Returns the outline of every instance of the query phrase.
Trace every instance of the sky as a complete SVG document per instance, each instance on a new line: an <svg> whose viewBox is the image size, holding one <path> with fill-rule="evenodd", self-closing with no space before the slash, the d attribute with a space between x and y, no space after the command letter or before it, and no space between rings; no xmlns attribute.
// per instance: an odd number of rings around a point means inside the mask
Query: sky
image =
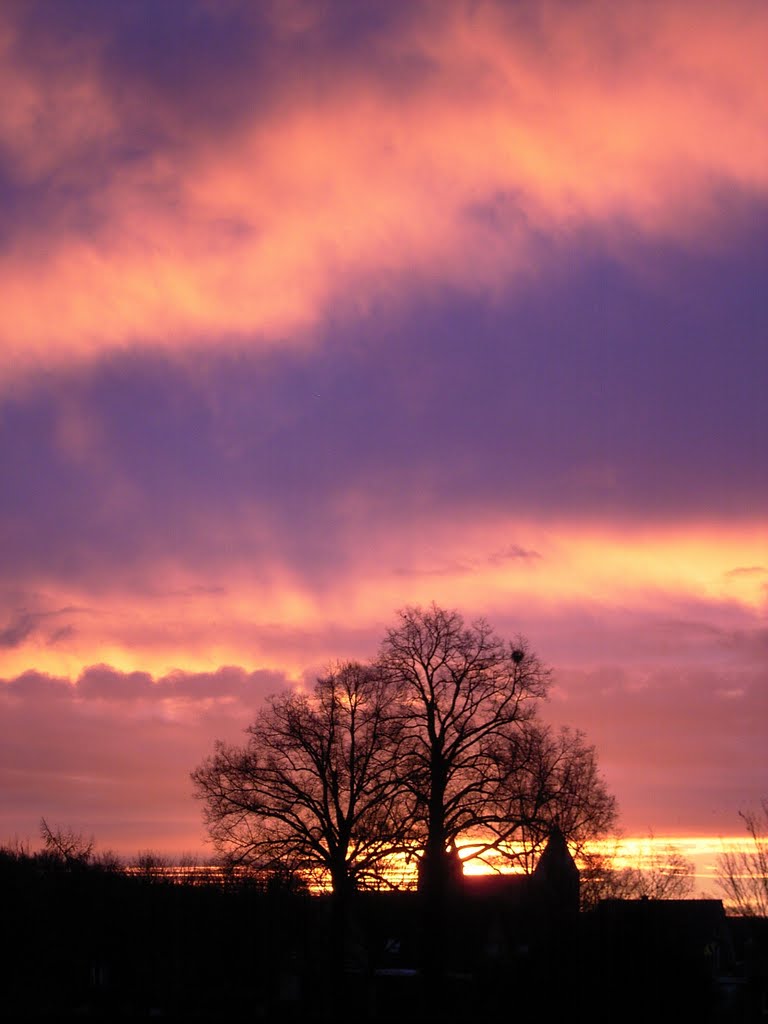
<svg viewBox="0 0 768 1024"><path fill-rule="evenodd" d="M0 12L0 837L37 837L39 818L95 836L99 848L204 851L205 832L189 775L220 739L238 742L267 694L311 683L334 660L372 657L400 607L433 602L488 621L505 638L523 634L554 674L545 720L581 728L594 745L627 834L714 837L741 832L738 813L768 794L768 642L768 74L768 9L762 0L548 0L387 2L383 0L5 0Z"/></svg>

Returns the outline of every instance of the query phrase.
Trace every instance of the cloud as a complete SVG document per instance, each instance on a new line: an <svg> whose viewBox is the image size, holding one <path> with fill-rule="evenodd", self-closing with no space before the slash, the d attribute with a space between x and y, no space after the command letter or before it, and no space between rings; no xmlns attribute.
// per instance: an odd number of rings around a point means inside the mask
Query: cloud
<svg viewBox="0 0 768 1024"><path fill-rule="evenodd" d="M483 571L487 566L499 566L508 561L537 559L542 557L539 553L516 544L512 544L490 554L479 561L449 562L442 566L424 567L399 567L392 570L396 576L407 577L444 577L448 578L459 577Z"/></svg>
<svg viewBox="0 0 768 1024"><path fill-rule="evenodd" d="M186 672L178 669L156 678L146 671L121 671L107 664L87 665L75 680L31 670L11 679L0 680L0 696L9 708L23 704L43 704L55 697L57 701L66 700L71 706L84 711L93 703L122 705L127 701L159 706L170 701L175 708L185 701L204 713L211 703L218 701L228 706L238 702L244 708L255 708L267 695L278 691L289 684L284 673L265 670L248 671L238 666L223 666L212 672Z"/></svg>
<svg viewBox="0 0 768 1024"><path fill-rule="evenodd" d="M111 701L151 699L155 696L151 674L143 672L120 673L106 665L88 666L81 674L76 685L76 694L87 699L102 699Z"/></svg>
<svg viewBox="0 0 768 1024"><path fill-rule="evenodd" d="M56 626L60 618L75 617L82 612L81 608L67 607L42 611L30 611L23 607L10 609L10 623L0 630L0 648L13 649L21 646L34 638L42 637L44 642L50 645L54 645L72 636L75 630L73 625ZM37 595L29 595L32 603L37 603Z"/></svg>
<svg viewBox="0 0 768 1024"><path fill-rule="evenodd" d="M32 633L36 626L36 618L28 614L22 614L17 617L15 621L0 631L0 647L15 647L22 643Z"/></svg>
<svg viewBox="0 0 768 1024"><path fill-rule="evenodd" d="M222 701L240 703L246 706L255 706L268 694L278 691L288 685L284 674L265 670L249 672L240 667L223 666L212 672L186 672L179 669L155 679L147 672L121 672L108 665L87 666L76 681L75 695L86 700L171 702L177 707L182 702L203 707L208 701Z"/></svg>
<svg viewBox="0 0 768 1024"><path fill-rule="evenodd" d="M6 703L9 697L12 701L16 698L20 698L26 703L45 705L52 701L57 705L60 701L67 700L71 695L71 690L67 679L32 670L28 670L14 679L3 681L3 686L0 692Z"/></svg>
<svg viewBox="0 0 768 1024"><path fill-rule="evenodd" d="M515 560L520 559L524 560L535 559L539 559L542 557L540 553L534 550L528 549L517 544L511 544L500 550L495 552L488 556L488 562L492 565L497 565L509 560Z"/></svg>
<svg viewBox="0 0 768 1024"><path fill-rule="evenodd" d="M678 322L667 298L628 288L626 280L590 271L575 291L559 291L556 311L545 289L498 316L479 305L445 302L402 318L357 324L366 341L360 352L356 327L329 333L324 349L302 358L283 355L270 360L209 358L187 372L159 357L117 356L84 373L55 373L0 405L0 459L13 485L2 489L0 550L7 579L21 579L28 591L69 580L81 606L96 609L98 595L129 580L131 589L223 587L248 566L266 590L274 578L291 578L293 590L335 588L337 578L380 559L408 574L439 571L449 579L458 565L479 579L511 542L538 554L537 530L592 532L597 550L604 524L642 539L643 530L685 532L688 522L712 538L724 523L741 521L753 541L732 550L736 560L717 569L763 564L758 525L750 518L768 499L765 476L754 472L755 442L768 428L762 389L764 351L749 294L759 295L756 271L713 263L686 282L677 263L668 267L679 302L696 313ZM612 464L615 483L608 491L575 471L599 458ZM734 306L743 310L750 344L723 352L719 339L732 333ZM61 421L89 424L88 443L63 445ZM462 549L456 537L487 523L488 544L476 539ZM700 555L686 539L687 573ZM512 558L508 563L542 568L540 559ZM693 361L687 343L692 334L698 338ZM26 607L15 600L8 617ZM759 575L741 574L745 587Z"/></svg>
<svg viewBox="0 0 768 1024"><path fill-rule="evenodd" d="M170 689L171 670L214 672L223 664L281 671L298 681L304 671L340 657L370 657L375 651L383 629L399 606L432 601L485 616L511 635L521 630L547 646L548 659L594 660L595 652L620 659L673 654L685 657L706 650L710 658L759 656L765 641L756 625L764 613L765 597L759 577L725 575L725 567L764 555L765 525L643 527L587 526L567 521L546 524L486 516L378 522L356 504L354 514L343 515L336 534L317 533L318 560L303 564L283 555L281 533L275 535L272 553L267 543L249 549L248 541L262 526L251 517L238 522L231 513L206 522L206 536L219 532L231 545L219 552L203 548L192 559L185 551L157 553L155 539L129 561L99 561L61 573L35 569L37 591L0 593L7 622L19 607L34 608L39 620L55 622L56 643L49 642L54 631L31 635L4 653L5 673L20 673L31 665L50 673L76 676L88 666L102 661L124 672L147 672ZM508 548L510 535L526 539L520 548L541 557L494 557Z"/></svg>
<svg viewBox="0 0 768 1024"><path fill-rule="evenodd" d="M35 840L40 817L95 835L100 848L116 847L127 855L149 844L169 850L201 849L204 835L199 807L193 802L189 773L212 749L216 738L238 743L266 696L288 685L284 673L225 667L210 673L186 673L178 671L156 679L146 672L121 672L108 665L93 665L73 679L29 671L16 678L0 680L0 842L17 835Z"/></svg>
<svg viewBox="0 0 768 1024"><path fill-rule="evenodd" d="M163 2L43 2L0 9L1 327L0 611L3 806L83 827L100 835L121 808L122 838L198 834L186 774L218 736L234 739L269 690L308 683L335 657L371 657L396 607L433 601L488 618L505 637L521 632L557 671L551 711L595 738L634 826L655 825L653 802L691 800L691 820L729 820L757 751L761 668L765 659L766 475L754 471L767 433L764 253L768 239L764 67L768 25L763 4L602 2L364 4Z"/></svg>
<svg viewBox="0 0 768 1024"><path fill-rule="evenodd" d="M724 831L736 810L760 797L754 767L762 756L765 713L764 653L746 643L739 650L724 642L729 631L700 618L671 620L647 610L602 608L591 623L580 608L561 607L546 614L527 605L514 616L496 606L489 618L504 636L523 625L536 649L554 665L556 685L543 713L548 721L582 728L596 747L610 788L619 795L625 828L641 834L648 829ZM117 845L126 852L151 840L170 849L198 848L202 834L197 807L190 799L188 772L210 751L216 738L237 742L266 695L289 684L285 672L229 666L210 672L179 671L154 676L144 671L122 671L110 665L90 665L76 679L30 671L0 684L0 823L21 823L33 835L40 815L95 833L102 845ZM361 655L374 653L383 629L379 625L357 636ZM284 629L286 642L305 650L310 629ZM743 634L761 632L756 620L731 609L731 621L741 621ZM682 640L662 647L656 641L654 623ZM337 654L344 656L351 634L336 630ZM484 609L462 606L468 617Z"/></svg>
<svg viewBox="0 0 768 1024"><path fill-rule="evenodd" d="M58 12L49 26L11 8L3 15L5 186L11 206L25 207L0 255L0 283L4 293L3 373L86 358L127 345L163 346L175 351L207 345L303 346L332 308L355 310L411 290L450 285L488 297L544 273L562 247L578 246L585 226L599 229L609 249L628 232L700 246L723 236L721 196L728 189L766 196L765 101L761 84L765 10L755 3L705 4L693 19L688 4L594 4L541 3L525 11L503 5L419 5L409 17L359 20L353 47L344 31L350 11L328 8L289 30L278 17L247 17L236 4L220 17L183 6L140 29L122 6L94 23ZM168 43L168 60L148 64L148 53ZM210 55L202 43L211 31Z"/></svg>
<svg viewBox="0 0 768 1024"><path fill-rule="evenodd" d="M599 750L600 762L613 791L617 793L625 827L639 834L651 828L706 833L726 829L730 814L760 799L761 779L754 766L761 761L764 738L761 725L767 709L763 673L756 667L734 669L733 665L714 671L702 662L693 666L682 661L652 671L609 669L583 672L561 670L558 675L558 690L546 712L549 718L583 728Z"/></svg>

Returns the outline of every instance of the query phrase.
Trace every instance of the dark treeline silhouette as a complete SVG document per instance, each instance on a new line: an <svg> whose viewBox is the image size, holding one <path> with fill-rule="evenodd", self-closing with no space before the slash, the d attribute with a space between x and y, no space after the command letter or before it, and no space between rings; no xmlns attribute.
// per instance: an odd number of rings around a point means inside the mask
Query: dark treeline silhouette
<svg viewBox="0 0 768 1024"><path fill-rule="evenodd" d="M6 948L0 969L0 1007L4 1019L129 1018L393 1021L504 1019L636 1020L760 1021L767 995L768 919L727 919L718 900L604 900L588 913L579 911L579 874L562 834L554 830L531 875L456 878L443 891L440 990L423 970L426 893L415 891L358 891L345 918L345 960L338 970L329 941L336 914L332 895L298 891L290 876L218 871L177 871L151 857L133 871L97 854L67 856L49 848L35 854L17 846L0 849L0 888Z"/></svg>
<svg viewBox="0 0 768 1024"><path fill-rule="evenodd" d="M163 1015L250 1018L281 1003L280 983L306 927L305 897L281 886L279 880L215 870L168 870L170 865L123 866L112 857L61 855L49 846L35 854L18 845L0 848L0 891L2 895L2 923L6 946L0 968L0 1018L77 1016L132 1017Z"/></svg>

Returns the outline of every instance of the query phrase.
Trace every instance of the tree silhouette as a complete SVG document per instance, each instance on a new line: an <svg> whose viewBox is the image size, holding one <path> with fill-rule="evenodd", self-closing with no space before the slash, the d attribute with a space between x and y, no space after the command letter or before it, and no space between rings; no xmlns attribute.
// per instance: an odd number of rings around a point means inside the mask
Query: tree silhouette
<svg viewBox="0 0 768 1024"><path fill-rule="evenodd" d="M506 729L499 738L497 749L497 781L489 796L485 810L474 827L474 843L464 843L468 853L482 860L490 850L498 859L530 873L554 829L559 830L567 841L574 856L580 855L588 842L607 834L615 827L617 818L616 800L609 792L599 771L595 748L587 743L583 733L566 727L556 730L537 721L527 721L510 736Z"/></svg>
<svg viewBox="0 0 768 1024"><path fill-rule="evenodd" d="M215 753L192 773L198 796L205 802L207 826L216 847L235 863L247 864L269 873L314 879L330 886L337 895L383 880L387 861L401 848L409 817L402 813L403 791L397 763L403 733L392 684L367 666L351 662L337 666L317 682L312 694L285 693L272 697L248 730L249 740L244 747L217 744Z"/></svg>
<svg viewBox="0 0 768 1024"><path fill-rule="evenodd" d="M577 853L588 838L604 835L615 823L616 805L598 772L595 752L579 731L550 729L537 718L537 706L545 695L550 674L523 639L503 642L483 619L466 626L461 614L432 605L426 609L408 607L399 612L399 621L386 634L374 664L342 663L317 682L312 694L291 692L272 697L249 728L246 746L222 745L192 773L198 797L204 801L206 821L215 846L234 864L330 887L337 896L393 881L393 864L418 859L420 887L439 900L462 871L458 844L471 856L515 859L530 869L552 831L557 828Z"/></svg>
<svg viewBox="0 0 768 1024"><path fill-rule="evenodd" d="M594 909L603 899L631 899L672 900L689 898L694 888L694 863L689 859L673 844L656 845L652 832L633 863L618 867L620 839L615 838L613 853L585 849L581 854L581 905L584 910Z"/></svg>
<svg viewBox="0 0 768 1024"><path fill-rule="evenodd" d="M87 838L81 833L77 833L69 827L50 826L43 816L40 823L40 831L44 844L44 849L47 856L67 867L85 867L91 862L95 843L93 837Z"/></svg>
<svg viewBox="0 0 768 1024"><path fill-rule="evenodd" d="M502 829L492 838L488 829L499 822L499 797L524 766L531 741L524 728L534 720L537 701L546 694L549 673L521 638L511 645L501 640L483 619L467 627L460 613L441 609L433 605L425 610L413 606L399 612L399 625L387 631L379 657L380 670L402 693L403 738L409 766L404 779L414 799L414 837L423 850L419 883L426 889L444 890L457 868L454 853L458 838L483 829L486 844L500 846L514 829Z"/></svg>
<svg viewBox="0 0 768 1024"><path fill-rule="evenodd" d="M718 857L717 865L718 877L717 883L731 911L742 917L768 917L768 800L762 800L760 811L739 812L750 838L750 848L733 852L725 852Z"/></svg>

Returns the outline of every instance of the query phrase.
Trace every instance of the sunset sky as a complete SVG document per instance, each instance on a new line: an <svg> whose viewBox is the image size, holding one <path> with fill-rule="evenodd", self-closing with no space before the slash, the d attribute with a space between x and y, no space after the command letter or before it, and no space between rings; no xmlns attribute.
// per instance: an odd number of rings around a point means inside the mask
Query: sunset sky
<svg viewBox="0 0 768 1024"><path fill-rule="evenodd" d="M545 719L582 728L595 745L628 834L715 837L740 832L738 813L768 794L768 9L763 0L455 0L242 0L4 0L0 17L0 839L36 837L41 814L121 852L205 850L202 816L188 775L219 739L238 740L267 693L310 682L333 659L373 656L398 607L434 602L485 618L505 637L522 633L555 674Z"/></svg>

